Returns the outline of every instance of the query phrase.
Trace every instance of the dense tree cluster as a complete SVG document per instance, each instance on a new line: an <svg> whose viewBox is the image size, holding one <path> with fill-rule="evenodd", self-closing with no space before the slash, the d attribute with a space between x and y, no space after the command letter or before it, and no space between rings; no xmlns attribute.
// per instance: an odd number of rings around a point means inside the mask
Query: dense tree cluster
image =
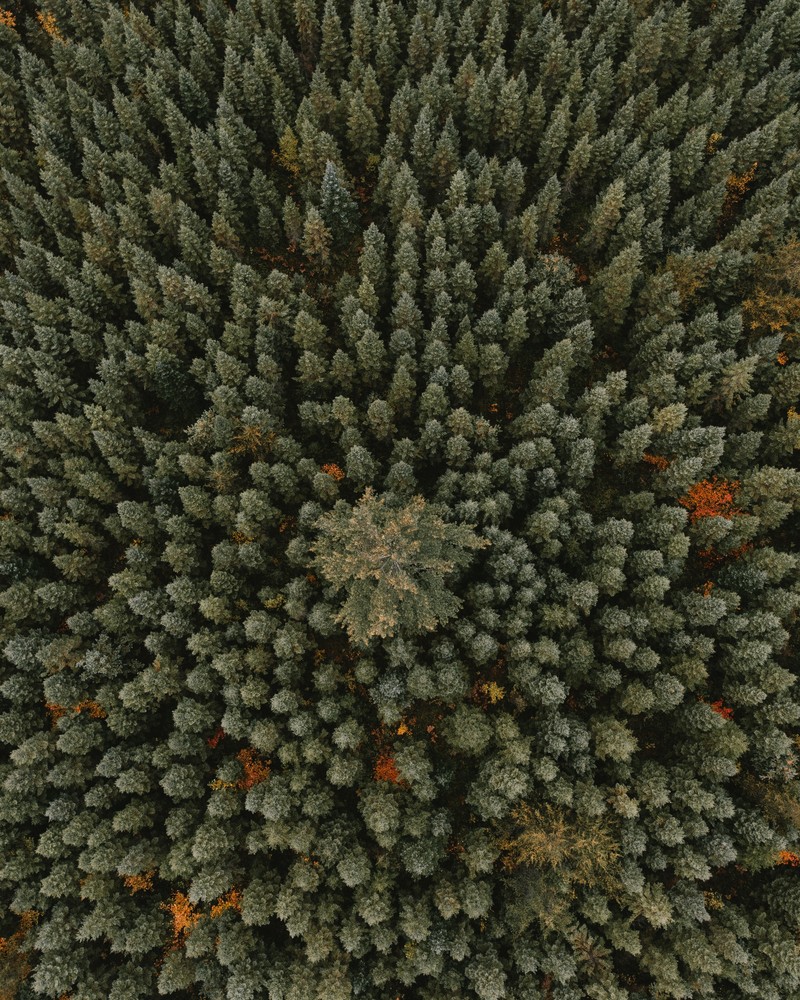
<svg viewBox="0 0 800 1000"><path fill-rule="evenodd" d="M0 11L0 742L0 996L28 1000L347 1000L785 999L800 996L800 698L797 687L800 398L800 6L793 0L51 0L20 2Z"/></svg>

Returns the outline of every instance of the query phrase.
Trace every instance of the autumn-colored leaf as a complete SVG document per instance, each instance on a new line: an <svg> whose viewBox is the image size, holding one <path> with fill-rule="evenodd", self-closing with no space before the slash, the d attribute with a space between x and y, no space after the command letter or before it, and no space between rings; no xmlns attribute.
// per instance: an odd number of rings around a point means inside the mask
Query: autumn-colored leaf
<svg viewBox="0 0 800 1000"><path fill-rule="evenodd" d="M710 480L704 480L693 485L683 497L679 498L678 503L690 511L690 521L693 523L701 518L719 516L730 518L742 512L734 506L734 495L739 486L739 481L720 480L715 476Z"/></svg>

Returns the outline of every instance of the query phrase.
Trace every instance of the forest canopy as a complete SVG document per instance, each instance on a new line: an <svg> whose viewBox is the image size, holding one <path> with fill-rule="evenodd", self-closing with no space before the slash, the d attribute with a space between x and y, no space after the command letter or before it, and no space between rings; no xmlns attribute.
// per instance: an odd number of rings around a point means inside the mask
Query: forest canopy
<svg viewBox="0 0 800 1000"><path fill-rule="evenodd" d="M800 997L800 704L798 658L800 495L800 4L788 0L42 0L0 0L0 160L0 1000L678 1000Z"/></svg>

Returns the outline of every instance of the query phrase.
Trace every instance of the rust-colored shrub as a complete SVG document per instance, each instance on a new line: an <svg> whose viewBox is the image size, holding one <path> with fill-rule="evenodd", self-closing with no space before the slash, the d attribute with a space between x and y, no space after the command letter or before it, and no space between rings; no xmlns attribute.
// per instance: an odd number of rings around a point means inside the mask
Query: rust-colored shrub
<svg viewBox="0 0 800 1000"><path fill-rule="evenodd" d="M200 912L190 901L185 893L176 890L169 902L161 904L161 908L170 913L172 920L173 946L181 946L185 941L187 936L202 916Z"/></svg>
<svg viewBox="0 0 800 1000"><path fill-rule="evenodd" d="M60 41L64 40L63 36L60 31L54 14L50 12L37 11L37 20L44 31L50 36Z"/></svg>
<svg viewBox="0 0 800 1000"><path fill-rule="evenodd" d="M336 463L326 463L320 469L337 481L343 480L345 473Z"/></svg>
<svg viewBox="0 0 800 1000"><path fill-rule="evenodd" d="M13 1000L17 995L20 984L29 976L32 967L28 960L29 950L25 946L26 937L37 921L40 914L35 910L28 910L19 915L17 930L8 937L0 937L0 1000Z"/></svg>
<svg viewBox="0 0 800 1000"><path fill-rule="evenodd" d="M241 911L241 893L238 889L232 888L228 892L218 899L216 903L212 905L210 912L211 918L217 918L223 913L229 910Z"/></svg>
<svg viewBox="0 0 800 1000"><path fill-rule="evenodd" d="M660 470L665 470L669 465L669 461L663 456L645 452L642 456L642 460Z"/></svg>
<svg viewBox="0 0 800 1000"><path fill-rule="evenodd" d="M226 734L223 728L219 727L211 737L207 738L206 743L213 749L215 749L221 741L225 739Z"/></svg>
<svg viewBox="0 0 800 1000"><path fill-rule="evenodd" d="M239 781L237 787L247 790L267 779L270 773L270 760L263 760L252 748L246 748L239 751L237 758L244 770L244 775Z"/></svg>
<svg viewBox="0 0 800 1000"><path fill-rule="evenodd" d="M150 891L153 887L153 879L155 875L155 868L146 872L132 875L124 876L123 881L132 894L142 891Z"/></svg>
<svg viewBox="0 0 800 1000"><path fill-rule="evenodd" d="M386 781L397 784L401 779L393 757L388 751L383 751L379 756L375 764L373 772L373 777L375 781Z"/></svg>
<svg viewBox="0 0 800 1000"><path fill-rule="evenodd" d="M719 516L730 518L742 512L734 504L734 495L739 486L739 481L720 480L715 476L710 480L704 480L693 485L684 496L677 502L690 511L690 521L693 523L701 518Z"/></svg>
<svg viewBox="0 0 800 1000"><path fill-rule="evenodd" d="M723 701L720 699L710 703L710 706L713 711L727 720L731 720L733 717L733 709L730 707L725 705Z"/></svg>

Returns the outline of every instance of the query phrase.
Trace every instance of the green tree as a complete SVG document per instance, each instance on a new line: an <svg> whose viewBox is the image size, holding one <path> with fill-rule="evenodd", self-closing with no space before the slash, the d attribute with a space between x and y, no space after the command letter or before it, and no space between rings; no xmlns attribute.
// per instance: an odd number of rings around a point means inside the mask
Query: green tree
<svg viewBox="0 0 800 1000"><path fill-rule="evenodd" d="M458 612L461 601L445 587L445 576L465 566L470 558L470 551L482 548L491 543L475 534L473 526L445 522L420 495L396 510L389 507L369 487L353 508L341 504L317 521L318 538L313 546L316 567L335 590L345 590L347 598L336 619L346 625L351 641L365 646L373 636L383 638L403 632L431 631Z"/></svg>
<svg viewBox="0 0 800 1000"><path fill-rule="evenodd" d="M320 214L331 233L336 246L345 246L355 233L358 225L358 211L355 203L347 190L342 183L336 168L329 160L326 165L320 191Z"/></svg>

